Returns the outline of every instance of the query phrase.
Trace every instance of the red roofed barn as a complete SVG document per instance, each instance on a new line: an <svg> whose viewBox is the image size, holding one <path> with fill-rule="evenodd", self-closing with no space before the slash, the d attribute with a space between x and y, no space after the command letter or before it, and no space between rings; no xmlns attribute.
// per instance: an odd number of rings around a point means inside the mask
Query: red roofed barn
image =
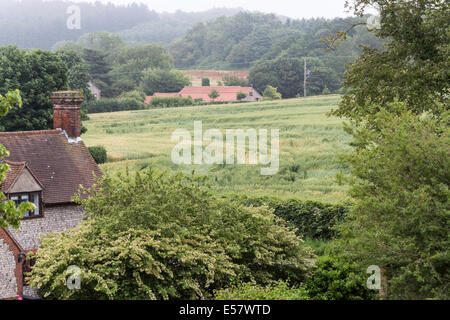
<svg viewBox="0 0 450 320"><path fill-rule="evenodd" d="M22 202L33 202L37 208L33 211L25 213L18 231L12 228L7 230L0 228L0 299L6 299L20 295L37 296L36 292L23 285L23 268L29 267L23 265L23 255L27 252L39 249L39 237L45 233L68 230L76 226L82 221L82 209L72 202L72 197L78 190L80 185L91 188L95 183L95 176L101 177L101 172L81 138L81 125L80 106L83 100L81 93L74 91L54 92L51 97L54 107L54 130L49 130L22 132L0 132L0 143L10 152L10 156L3 160L11 167L0 188L9 200L13 200L18 204Z"/></svg>
<svg viewBox="0 0 450 320"><path fill-rule="evenodd" d="M226 102L249 101L254 102L259 101L262 97L253 87L229 86L188 86L183 88L180 92L176 93L156 93L152 96L147 96L145 100L146 105L147 103L148 105L153 97L180 97L185 98L190 97L194 99L200 99L206 102ZM217 98L212 99L210 96L213 90L217 91L219 95ZM239 92L245 94L245 98L238 99Z"/></svg>
<svg viewBox="0 0 450 320"><path fill-rule="evenodd" d="M185 98L190 97L194 99L201 99L206 102L217 101L225 102L229 102L238 101L237 97L238 93L243 93L247 96L239 101L259 101L262 97L256 90L251 87L229 86L206 86L198 87L186 86L179 92L179 96ZM213 99L209 96L213 90L217 91L219 95L217 98Z"/></svg>

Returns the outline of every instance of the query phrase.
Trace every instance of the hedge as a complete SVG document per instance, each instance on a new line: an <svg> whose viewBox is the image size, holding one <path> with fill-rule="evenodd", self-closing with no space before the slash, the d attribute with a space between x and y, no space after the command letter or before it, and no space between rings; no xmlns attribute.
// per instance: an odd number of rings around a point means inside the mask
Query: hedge
<svg viewBox="0 0 450 320"><path fill-rule="evenodd" d="M351 208L351 203L332 204L315 201L305 201L297 199L289 199L285 200L274 197L251 197L244 195L229 195L225 197L238 202L245 206L267 206L273 210L276 215L293 224L298 230L298 234L304 238L312 239L329 240L333 238L336 234L334 228L336 225L343 222Z"/></svg>
<svg viewBox="0 0 450 320"><path fill-rule="evenodd" d="M95 100L83 103L82 108L89 113L98 113L119 111L132 110L137 110L144 109L145 105L137 100L131 98L115 99L111 99L107 98L105 99Z"/></svg>

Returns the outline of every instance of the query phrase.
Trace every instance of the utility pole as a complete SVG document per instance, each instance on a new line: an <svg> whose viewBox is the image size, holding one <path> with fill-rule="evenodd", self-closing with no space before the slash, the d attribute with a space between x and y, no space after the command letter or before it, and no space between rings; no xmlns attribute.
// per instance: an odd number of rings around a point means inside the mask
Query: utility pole
<svg viewBox="0 0 450 320"><path fill-rule="evenodd" d="M307 86L307 71L306 58L304 58L304 98L308 97L307 96L306 88Z"/></svg>

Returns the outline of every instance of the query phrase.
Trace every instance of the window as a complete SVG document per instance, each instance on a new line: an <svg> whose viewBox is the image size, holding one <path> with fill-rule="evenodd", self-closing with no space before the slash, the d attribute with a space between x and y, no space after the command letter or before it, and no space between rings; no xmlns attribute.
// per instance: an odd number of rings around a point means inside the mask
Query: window
<svg viewBox="0 0 450 320"><path fill-rule="evenodd" d="M249 96L253 96L253 91L250 91L249 94Z"/></svg>
<svg viewBox="0 0 450 320"><path fill-rule="evenodd" d="M14 201L17 207L20 203L28 202L32 202L35 206L35 210L26 212L23 215L24 218L31 217L37 217L42 215L41 200L41 192L37 192L33 193L29 193L17 194L10 195L10 200Z"/></svg>

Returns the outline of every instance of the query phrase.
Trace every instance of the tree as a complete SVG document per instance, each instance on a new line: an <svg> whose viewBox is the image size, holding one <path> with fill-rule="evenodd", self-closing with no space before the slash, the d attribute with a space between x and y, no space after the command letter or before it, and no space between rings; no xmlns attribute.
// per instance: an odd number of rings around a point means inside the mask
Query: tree
<svg viewBox="0 0 450 320"><path fill-rule="evenodd" d="M190 80L183 72L175 70L157 69L148 69L143 72L142 80L140 86L143 91L148 95L152 95L156 92L178 92L186 86L190 85Z"/></svg>
<svg viewBox="0 0 450 320"><path fill-rule="evenodd" d="M22 108L14 108L4 117L0 118L0 131L21 131L51 129L53 126L53 119L52 104L50 100L50 94L55 91L67 89L67 66L56 54L48 51L36 50L27 51L21 50L14 46L0 47L0 93L5 94L12 87L19 89L23 98L23 104Z"/></svg>
<svg viewBox="0 0 450 320"><path fill-rule="evenodd" d="M59 49L56 53L60 58L67 66L68 70L68 86L70 90L75 90L82 91L84 98L86 101L90 100L94 98L92 94L89 89L89 82L91 78L88 65L84 62L80 54L74 51Z"/></svg>
<svg viewBox="0 0 450 320"><path fill-rule="evenodd" d="M277 100L282 99L282 95L276 90L278 89L269 85L268 85L264 91L263 90L263 95L264 99L271 100Z"/></svg>
<svg viewBox="0 0 450 320"><path fill-rule="evenodd" d="M99 50L88 49L84 49L83 54L83 59L87 64L89 68L89 72L94 84L102 90L102 95L106 97L111 97L113 94L111 86L111 77L109 72L111 71L111 66L107 59L107 55Z"/></svg>
<svg viewBox="0 0 450 320"><path fill-rule="evenodd" d="M375 31L379 37L392 39L381 49L365 48L361 55L350 67L345 76L344 86L347 91L339 107L333 114L359 120L368 119L379 111L379 107L386 107L389 103L398 99L407 103L409 109L418 114L425 112L431 112L437 115L441 113L443 104L449 104L449 79L450 61L448 57L450 49L450 36L448 24L444 22L450 20L450 11L448 1L424 1L420 0L400 1L356 0L352 7L357 15L362 16L367 6L374 4L379 7L381 22L380 29Z"/></svg>
<svg viewBox="0 0 450 320"><path fill-rule="evenodd" d="M210 86L210 79L208 78L202 78L202 86Z"/></svg>
<svg viewBox="0 0 450 320"><path fill-rule="evenodd" d="M173 68L173 58L169 55L164 47L156 44L147 44L145 45L126 46L110 53L109 58L113 66L111 73L113 91L115 96L127 91L135 90L139 85L143 79L144 71L148 69L152 69L169 70Z"/></svg>
<svg viewBox="0 0 450 320"><path fill-rule="evenodd" d="M16 208L14 201L6 201L3 193L0 189L0 227L5 228L11 226L17 229L20 224L20 220L25 212L35 209L34 205L28 202L22 203ZM5 96L0 94L0 117L6 115L14 106L21 107L22 105L22 100L19 91L17 90L7 92ZM3 180L5 179L9 168L8 164L1 162L1 161L5 156L9 156L9 153L4 146L0 144L0 184L1 185Z"/></svg>
<svg viewBox="0 0 450 320"><path fill-rule="evenodd" d="M227 286L237 279L262 285L270 284L282 280L298 283L304 279L310 270L310 251L300 244L300 240L291 228L265 208L245 208L215 197L210 191L203 178L163 173L150 168L133 176L125 175L103 178L94 189L82 192L89 198L76 198L91 217L76 230L49 235L42 241L29 280L31 285L41 289L45 297L53 299L192 299L211 298L215 289ZM81 270L82 287L78 290L69 290L66 285L67 269L70 265L77 265Z"/></svg>
<svg viewBox="0 0 450 320"><path fill-rule="evenodd" d="M217 90L213 89L208 95L213 101L220 96L219 92Z"/></svg>
<svg viewBox="0 0 450 320"><path fill-rule="evenodd" d="M375 264L384 269L384 274L387 278L387 298L398 299L449 299L448 286L450 278L449 236L449 132L448 91L450 34L448 24L443 23L450 18L449 4L445 1L406 1L356 0L353 7L358 15L362 15L369 4L380 8L381 23L377 35L391 39L382 50L366 48L345 74L345 95L337 110L332 114L350 119L351 123L345 130L353 136L354 152L344 158L352 173L350 194L356 203L349 220L340 228L343 239L339 241L341 253L359 262L361 269Z"/></svg>
<svg viewBox="0 0 450 320"><path fill-rule="evenodd" d="M237 93L237 100L241 100L246 98L248 96L244 93L242 92L238 92L240 93Z"/></svg>
<svg viewBox="0 0 450 320"><path fill-rule="evenodd" d="M393 103L376 114L373 119L378 125L377 132L367 128L360 128L357 137L361 144L368 144L365 148L354 154L346 157L347 163L351 165L353 178L350 193L355 201L355 205L348 221L341 229L343 237L342 252L357 258L362 270L371 265L376 265L385 270L384 275L388 280L387 297L394 299L450 299L448 285L450 278L450 257L448 249L450 244L448 233L450 226L450 193L449 189L450 173L449 152L450 134L449 127L430 116L418 117L410 111L406 111L404 103ZM448 113L445 117L448 122Z"/></svg>

